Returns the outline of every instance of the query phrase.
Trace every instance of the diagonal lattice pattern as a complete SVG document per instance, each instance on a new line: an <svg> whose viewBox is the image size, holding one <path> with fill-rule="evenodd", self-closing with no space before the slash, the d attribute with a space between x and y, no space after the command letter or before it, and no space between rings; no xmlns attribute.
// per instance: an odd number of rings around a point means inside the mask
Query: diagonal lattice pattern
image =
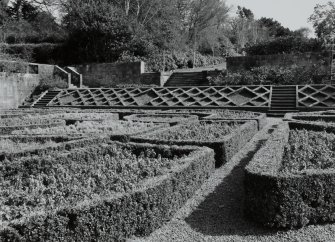
<svg viewBox="0 0 335 242"><path fill-rule="evenodd" d="M201 87L179 88L175 87L167 88L128 88L122 89L118 88L100 89L75 89L63 90L54 98L49 102L47 106L90 106L94 107L98 106L115 107L220 107L269 107L270 103L271 86L226 86L224 87Z"/></svg>
<svg viewBox="0 0 335 242"><path fill-rule="evenodd" d="M335 107L335 86L329 85L305 85L303 86L298 86L298 107L311 107L320 108L331 107Z"/></svg>

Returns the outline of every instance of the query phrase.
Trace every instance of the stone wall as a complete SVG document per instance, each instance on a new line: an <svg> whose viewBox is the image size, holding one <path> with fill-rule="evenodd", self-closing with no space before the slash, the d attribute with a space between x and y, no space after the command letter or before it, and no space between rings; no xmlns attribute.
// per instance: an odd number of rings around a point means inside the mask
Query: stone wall
<svg viewBox="0 0 335 242"><path fill-rule="evenodd" d="M39 84L40 78L38 74L31 74L25 73L27 74L17 73L6 73L2 72L0 75L0 109L5 109L16 108L23 103L26 98L30 96L30 95L38 84Z"/></svg>
<svg viewBox="0 0 335 242"><path fill-rule="evenodd" d="M102 63L82 65L74 66L78 72L83 75L83 85L91 88L108 87L116 87L117 85L134 84L141 84L141 80L147 80L145 79L141 79L141 76L144 72L145 67L143 62L134 62L132 63Z"/></svg>
<svg viewBox="0 0 335 242"><path fill-rule="evenodd" d="M329 69L330 61L330 53L326 52L313 52L309 53L294 54L272 55L247 56L231 57L227 58L227 68L228 72L234 72L242 70L249 70L250 68L263 66L267 65L274 66L278 65L283 66L290 66L294 64L301 65L305 66L315 64L319 64L321 69L322 68L326 70Z"/></svg>

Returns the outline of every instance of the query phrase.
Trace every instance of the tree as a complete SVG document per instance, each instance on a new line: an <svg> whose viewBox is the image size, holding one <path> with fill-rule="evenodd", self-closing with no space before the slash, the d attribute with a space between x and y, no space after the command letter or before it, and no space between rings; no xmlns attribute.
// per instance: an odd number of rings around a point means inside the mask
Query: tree
<svg viewBox="0 0 335 242"><path fill-rule="evenodd" d="M276 37L274 38L288 36L292 35L292 31L291 33L290 29L284 27L277 21L271 18L267 18L263 17L258 20L260 26L265 27L268 29L270 37Z"/></svg>
<svg viewBox="0 0 335 242"><path fill-rule="evenodd" d="M32 21L35 19L39 12L37 8L26 0L17 0L13 2L12 5L7 8L7 12L10 18L17 20L21 20Z"/></svg>
<svg viewBox="0 0 335 242"><path fill-rule="evenodd" d="M327 4L323 5L317 4L315 8L314 9L314 13L310 16L309 21L312 22L316 34L319 39L326 43L328 42L335 41L335 3L333 2L328 2Z"/></svg>
<svg viewBox="0 0 335 242"><path fill-rule="evenodd" d="M237 13L239 16L239 17L243 19L244 18L249 19L247 20L252 20L254 19L254 15L252 11L251 10L244 7L238 6L238 10Z"/></svg>
<svg viewBox="0 0 335 242"><path fill-rule="evenodd" d="M97 62L116 61L123 51L127 49L132 38L132 34L127 23L126 19L120 9L119 9L108 0L83 0L79 1L75 0L68 0L68 11L63 20L63 23L68 31L69 35L68 45L70 57L75 62Z"/></svg>

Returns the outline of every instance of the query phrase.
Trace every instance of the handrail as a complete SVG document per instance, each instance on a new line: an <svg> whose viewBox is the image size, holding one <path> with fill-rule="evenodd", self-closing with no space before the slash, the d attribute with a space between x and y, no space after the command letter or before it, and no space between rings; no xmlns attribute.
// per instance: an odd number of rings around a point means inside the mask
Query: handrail
<svg viewBox="0 0 335 242"><path fill-rule="evenodd" d="M33 102L30 106L31 107L32 107L45 96L48 92L48 91L49 90L45 91L40 95L38 99Z"/></svg>
<svg viewBox="0 0 335 242"><path fill-rule="evenodd" d="M299 87L297 84L296 89L296 108L298 108L299 102L299 88L297 87Z"/></svg>
<svg viewBox="0 0 335 242"><path fill-rule="evenodd" d="M273 90L273 86L271 84L270 88L270 92L269 103L269 109L271 109L272 99Z"/></svg>

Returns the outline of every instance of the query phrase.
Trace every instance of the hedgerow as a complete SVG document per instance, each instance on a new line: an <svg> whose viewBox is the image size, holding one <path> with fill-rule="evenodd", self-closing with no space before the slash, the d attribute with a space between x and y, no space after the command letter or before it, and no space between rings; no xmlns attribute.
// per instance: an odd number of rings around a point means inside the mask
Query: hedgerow
<svg viewBox="0 0 335 242"><path fill-rule="evenodd" d="M305 226L305 225L335 221L335 198L333 195L335 191L335 171L330 157L333 156L333 151L332 141L335 134L328 134L324 132L315 132L318 125L314 124L298 123L292 124L282 123L265 144L256 154L245 170L245 215L249 218L255 221L268 226L288 228ZM301 130L301 125L297 131L292 128L303 124L304 129L309 126L312 130Z"/></svg>
<svg viewBox="0 0 335 242"><path fill-rule="evenodd" d="M76 135L80 134L84 135L95 134L93 135L112 134L134 134L147 131L154 129L160 128L166 126L163 124L146 123L138 122L118 121L110 120L104 120L100 122L90 121L77 122L72 125L60 127L43 128L31 129L17 130L11 133L17 135L37 135L35 134L43 135L47 134L58 135Z"/></svg>
<svg viewBox="0 0 335 242"><path fill-rule="evenodd" d="M256 120L258 123L258 129L260 130L264 128L267 123L267 118L266 114L251 112L238 111L226 110L215 110L214 112L213 110L213 114L203 118L205 120L243 120L247 121L252 120Z"/></svg>
<svg viewBox="0 0 335 242"><path fill-rule="evenodd" d="M18 118L12 118L10 119L0 119L0 134L3 135L10 134L14 131L27 129L46 128L52 127L65 126L66 123L65 120L43 119L32 119L28 118L24 119Z"/></svg>
<svg viewBox="0 0 335 242"><path fill-rule="evenodd" d="M313 131L302 129L304 130L291 130L288 143L285 148L285 153L283 158L281 171L294 173L296 171L300 171L310 169L324 169L335 168L334 158L335 158L335 133L328 133L324 131L320 132Z"/></svg>
<svg viewBox="0 0 335 242"><path fill-rule="evenodd" d="M233 157L257 132L257 125L256 121L245 122L213 121L200 121L202 122L197 122L178 125L170 128L164 128L138 135L122 136L111 136L111 138L125 142L129 141L144 143L164 144L175 145L185 145L206 146L215 150L216 166L218 167L225 163Z"/></svg>
<svg viewBox="0 0 335 242"><path fill-rule="evenodd" d="M237 123L213 122L194 122L192 123L184 124L175 129L167 129L163 131L156 133L143 135L147 138L155 139L172 140L180 141L181 140L188 140L193 139L191 140L208 141L214 141L219 139L229 134L242 125Z"/></svg>
<svg viewBox="0 0 335 242"><path fill-rule="evenodd" d="M16 183L22 180L30 188L23 192L24 196L20 197L19 193L5 194L4 198L11 201L1 209L8 215L7 222L1 224L0 238L4 239L31 241L90 241L94 240L105 241L123 240L132 235L143 236L148 234L168 220L186 201L209 175L214 169L213 151L207 148L180 148L174 147L134 144L124 144L112 142L92 146L88 149L81 149L68 153L60 154L51 159L46 157L36 158L30 161L22 159L16 161L15 166L9 164L9 169L16 169L19 179L12 182ZM40 211L30 213L29 209L36 210ZM16 216L20 217L28 215L17 221ZM29 190L34 193L28 195Z"/></svg>
<svg viewBox="0 0 335 242"><path fill-rule="evenodd" d="M175 124L183 122L198 120L198 117L194 115L190 115L172 114L134 114L129 116L125 116L124 119L129 121L144 122L163 123L168 123L172 125Z"/></svg>
<svg viewBox="0 0 335 242"><path fill-rule="evenodd" d="M52 141L48 141L44 143L31 142L25 143L27 142L20 142L14 141L10 139L0 139L0 152L12 152L20 150L30 149L34 149L44 147L52 146L56 144L56 143Z"/></svg>

